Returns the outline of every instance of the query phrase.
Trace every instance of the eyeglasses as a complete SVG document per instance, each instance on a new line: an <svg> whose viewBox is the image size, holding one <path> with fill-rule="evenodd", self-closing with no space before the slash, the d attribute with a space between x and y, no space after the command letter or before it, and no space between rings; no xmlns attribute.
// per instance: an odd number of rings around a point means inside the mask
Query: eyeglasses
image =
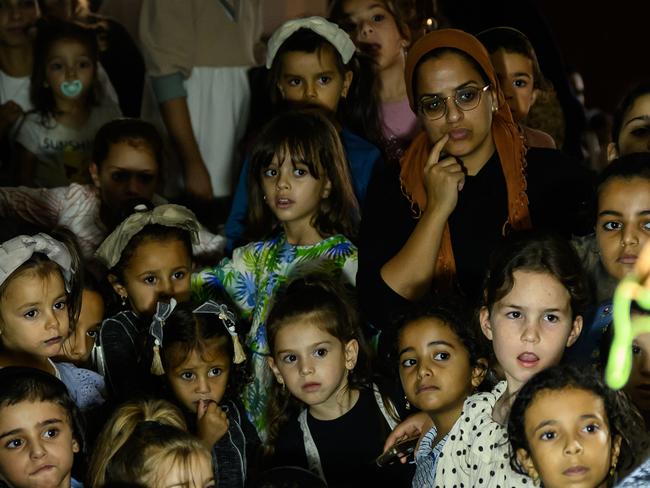
<svg viewBox="0 0 650 488"><path fill-rule="evenodd" d="M453 94L447 97L443 97L436 95L425 95L421 97L418 104L420 112L430 120L436 120L445 116L448 110L447 103L448 99L453 99L457 107L463 111L469 111L475 109L480 103L482 93L490 89L489 84L481 88L470 86L455 90Z"/></svg>

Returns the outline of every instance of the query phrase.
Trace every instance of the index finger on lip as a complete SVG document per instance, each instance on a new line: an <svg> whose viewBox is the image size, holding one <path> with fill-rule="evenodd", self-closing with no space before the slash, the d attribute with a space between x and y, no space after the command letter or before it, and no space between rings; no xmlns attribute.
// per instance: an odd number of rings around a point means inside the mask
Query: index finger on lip
<svg viewBox="0 0 650 488"><path fill-rule="evenodd" d="M438 140L434 145L431 152L430 160L438 161L441 153L444 146L449 140L449 136L450 135L446 134Z"/></svg>

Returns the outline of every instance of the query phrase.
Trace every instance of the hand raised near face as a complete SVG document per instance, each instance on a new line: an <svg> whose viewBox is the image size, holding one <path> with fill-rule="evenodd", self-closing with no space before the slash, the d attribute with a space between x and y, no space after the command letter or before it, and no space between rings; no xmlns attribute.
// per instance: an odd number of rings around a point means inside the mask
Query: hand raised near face
<svg viewBox="0 0 650 488"><path fill-rule="evenodd" d="M465 178L465 173L463 168L456 158L452 157L447 157L440 159L443 147L449 139L449 135L444 135L433 147L424 168L424 183L427 195L427 210L439 212L448 217L456 206L458 199L458 192L462 190Z"/></svg>
<svg viewBox="0 0 650 488"><path fill-rule="evenodd" d="M198 405L197 412L197 424L198 436L207 447L211 449L215 443L219 441L228 430L229 421L225 412L214 401L208 400L201 400Z"/></svg>

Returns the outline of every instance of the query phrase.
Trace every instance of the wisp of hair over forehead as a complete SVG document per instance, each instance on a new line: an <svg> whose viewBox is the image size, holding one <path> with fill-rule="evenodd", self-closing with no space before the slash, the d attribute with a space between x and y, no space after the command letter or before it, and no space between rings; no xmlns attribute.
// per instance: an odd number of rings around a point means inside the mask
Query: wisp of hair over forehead
<svg viewBox="0 0 650 488"><path fill-rule="evenodd" d="M514 285L514 272L519 270L546 273L554 277L569 292L571 309L573 319L583 314L588 302L588 290L581 262L575 251L569 242L560 236L550 232L535 230L511 232L491 255L489 267L484 284L483 305L491 311L493 306L510 292Z"/></svg>

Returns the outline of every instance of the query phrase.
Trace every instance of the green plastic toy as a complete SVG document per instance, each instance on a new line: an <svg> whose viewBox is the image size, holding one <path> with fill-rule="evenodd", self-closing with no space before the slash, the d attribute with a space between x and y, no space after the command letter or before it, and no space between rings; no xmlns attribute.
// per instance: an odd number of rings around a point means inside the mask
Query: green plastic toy
<svg viewBox="0 0 650 488"><path fill-rule="evenodd" d="M628 381L632 365L632 344L635 337L641 334L650 333L650 316L631 317L631 306L633 301L645 310L650 311L650 246L646 245L638 260L634 271L620 282L615 292L613 302L613 339L605 372L605 380L612 389L621 389Z"/></svg>

